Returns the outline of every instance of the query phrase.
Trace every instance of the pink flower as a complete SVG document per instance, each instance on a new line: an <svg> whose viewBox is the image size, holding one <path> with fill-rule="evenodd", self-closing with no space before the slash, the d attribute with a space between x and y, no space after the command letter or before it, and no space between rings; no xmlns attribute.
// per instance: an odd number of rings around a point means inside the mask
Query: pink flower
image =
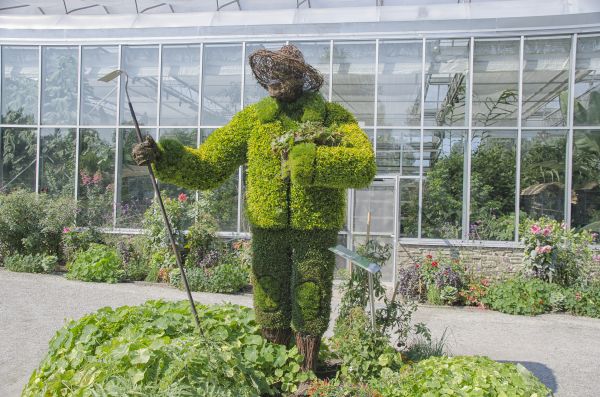
<svg viewBox="0 0 600 397"><path fill-rule="evenodd" d="M543 229L542 233L544 236L548 236L550 235L552 231L552 227L551 226L547 226Z"/></svg>
<svg viewBox="0 0 600 397"><path fill-rule="evenodd" d="M598 255L595 255L592 257L594 261L599 262L600 264L600 254L596 254Z"/></svg>
<svg viewBox="0 0 600 397"><path fill-rule="evenodd" d="M69 233L71 231L70 228L66 227L63 228L63 233Z"/></svg>
<svg viewBox="0 0 600 397"><path fill-rule="evenodd" d="M92 179L92 183L95 184L97 184L101 182L103 178L102 179L102 174L98 170L94 175Z"/></svg>
<svg viewBox="0 0 600 397"><path fill-rule="evenodd" d="M83 184L84 186L88 185L92 182L92 178L84 171L81 171L80 174L82 182L82 186Z"/></svg>
<svg viewBox="0 0 600 397"><path fill-rule="evenodd" d="M178 197L179 202L181 202L182 203L187 201L188 197L185 193L180 193Z"/></svg>
<svg viewBox="0 0 600 397"><path fill-rule="evenodd" d="M552 250L552 246L548 245L544 245L546 246L537 246L535 249L536 252L540 254L550 253Z"/></svg>
<svg viewBox="0 0 600 397"><path fill-rule="evenodd" d="M539 225L535 224L533 225L532 225L530 230L532 234L537 234L541 231L541 227Z"/></svg>

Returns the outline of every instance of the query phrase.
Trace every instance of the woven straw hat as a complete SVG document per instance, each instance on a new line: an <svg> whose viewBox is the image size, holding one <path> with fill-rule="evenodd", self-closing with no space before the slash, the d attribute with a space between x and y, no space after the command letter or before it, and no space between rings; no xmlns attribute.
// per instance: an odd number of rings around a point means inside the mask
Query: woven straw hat
<svg viewBox="0 0 600 397"><path fill-rule="evenodd" d="M275 82L284 83L288 80L296 81L301 79L303 91L316 91L323 85L323 77L320 72L310 65L306 63L301 51L293 45L284 45L279 51L273 51L262 49L258 50L252 53L249 59L251 69L258 82L263 88L268 89L269 85Z"/></svg>

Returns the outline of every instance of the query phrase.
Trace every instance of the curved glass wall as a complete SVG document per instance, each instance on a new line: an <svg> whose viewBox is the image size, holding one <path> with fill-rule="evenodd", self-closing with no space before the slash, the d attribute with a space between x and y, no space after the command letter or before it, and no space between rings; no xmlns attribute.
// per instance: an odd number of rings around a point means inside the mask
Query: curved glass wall
<svg viewBox="0 0 600 397"><path fill-rule="evenodd" d="M518 228L525 220L545 216L598 232L600 225L600 35L559 35L498 38L486 37L296 41L307 60L325 75L321 92L327 100L340 103L353 112L373 143L378 165L378 178L369 189L349 192L346 239L349 244L367 233L366 216L371 212L371 234L393 239L442 239L507 243L519 241ZM141 216L154 196L143 167L135 166L129 152L135 140L124 92L124 79L103 83L97 79L118 67L128 72L131 98L144 132L157 137L172 137L191 147L202 143L211 132L227 123L236 112L267 95L255 82L246 60L258 48L277 49L286 41L126 45L117 43L102 45L2 45L0 51L0 192L21 188L56 195L73 195L81 202L80 222L115 228L140 228ZM241 167L221 188L210 192L194 192L167 185L160 185L172 198L181 193L211 203L223 232L238 233L250 231L244 213L244 171Z"/></svg>

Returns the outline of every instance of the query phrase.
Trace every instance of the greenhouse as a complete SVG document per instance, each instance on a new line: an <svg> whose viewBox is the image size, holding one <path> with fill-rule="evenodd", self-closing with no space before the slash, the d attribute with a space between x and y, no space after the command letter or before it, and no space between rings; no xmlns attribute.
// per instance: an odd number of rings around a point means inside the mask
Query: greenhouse
<svg viewBox="0 0 600 397"><path fill-rule="evenodd" d="M373 144L378 168L376 180L368 189L348 191L346 227L338 239L350 248L368 232L397 246L467 246L511 248L520 245L519 224L546 216L577 228L600 232L600 4L592 0L535 0L517 8L508 1L450 1L350 0L338 2L323 0L243 0L207 2L169 1L37 1L35 6L13 0L0 4L1 121L0 128L0 192L18 189L75 197L83 207L78 217L115 232L132 233L141 227L141 217L154 196L146 171L132 160L131 150L136 141L122 80L105 83L97 80L115 68L128 72L130 96L144 132L157 138L173 136L186 145L197 146L240 110L266 96L248 68L248 56L258 48L278 49L285 43L294 43L326 79L320 91L326 100L338 103L353 113ZM193 192L167 185L160 186L174 198L182 193L206 201L218 218L223 236L240 236L250 233L244 210L245 171L243 167L229 181L214 191Z"/></svg>

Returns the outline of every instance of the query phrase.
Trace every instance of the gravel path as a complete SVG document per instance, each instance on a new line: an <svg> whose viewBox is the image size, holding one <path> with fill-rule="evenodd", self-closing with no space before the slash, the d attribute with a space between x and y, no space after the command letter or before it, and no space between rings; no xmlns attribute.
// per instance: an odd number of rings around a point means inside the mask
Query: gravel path
<svg viewBox="0 0 600 397"><path fill-rule="evenodd" d="M486 355L496 360L522 363L533 372L560 397L591 397L600 395L600 320L562 315L546 315L535 317L512 316L490 311L466 308L420 307L414 318L418 322L425 322L437 337L447 330L449 350L452 355ZM150 299L185 300L184 292L165 286L144 283L126 284L100 284L71 281L59 276L13 273L0 268L0 397L17 396L46 351L48 341L67 319L78 318L103 306L135 305ZM251 306L251 295L227 295L194 293L195 300L204 304L227 302Z"/></svg>

